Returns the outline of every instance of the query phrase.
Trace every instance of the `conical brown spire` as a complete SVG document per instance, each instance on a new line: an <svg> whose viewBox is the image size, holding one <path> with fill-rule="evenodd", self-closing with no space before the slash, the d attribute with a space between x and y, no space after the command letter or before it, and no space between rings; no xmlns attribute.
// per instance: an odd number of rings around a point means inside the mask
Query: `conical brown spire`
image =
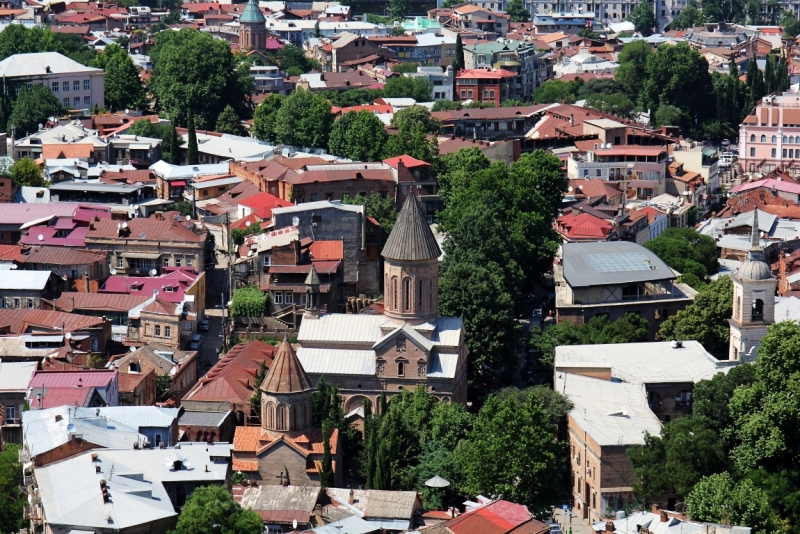
<svg viewBox="0 0 800 534"><path fill-rule="evenodd" d="M310 390L312 386L296 354L288 340L285 337L275 357L267 375L260 386L260 390L267 393L280 394L296 393Z"/></svg>
<svg viewBox="0 0 800 534"><path fill-rule="evenodd" d="M411 261L428 260L438 258L441 254L441 250L426 220L415 194L412 192L407 198L381 254L384 258L392 260Z"/></svg>

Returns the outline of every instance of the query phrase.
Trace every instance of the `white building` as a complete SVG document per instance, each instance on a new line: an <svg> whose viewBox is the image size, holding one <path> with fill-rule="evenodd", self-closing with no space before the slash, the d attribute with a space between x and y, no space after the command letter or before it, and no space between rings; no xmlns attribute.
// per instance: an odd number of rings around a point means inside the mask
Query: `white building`
<svg viewBox="0 0 800 534"><path fill-rule="evenodd" d="M453 87L454 75L452 66L448 65L444 71L439 67L417 67L417 73L406 73L405 76L412 77L417 77L426 79L434 85L431 95L431 100L453 100Z"/></svg>
<svg viewBox="0 0 800 534"><path fill-rule="evenodd" d="M0 74L6 87L38 84L42 84L53 92L61 101L64 107L70 109L89 109L95 104L104 105L104 70L85 66L56 52L43 52L41 53L15 54L0 62Z"/></svg>
<svg viewBox="0 0 800 534"><path fill-rule="evenodd" d="M329 38L343 32L347 32L362 36L390 36L393 28L360 21L334 22L311 20L288 20L268 18L266 24L269 32L278 35L281 39L285 39L300 47L306 40L317 36L317 23L319 36Z"/></svg>
<svg viewBox="0 0 800 534"><path fill-rule="evenodd" d="M567 75L586 73L614 73L620 65L615 62L606 60L596 55L588 53L579 53L574 56L562 58L561 62L556 64L553 68L555 78L560 78Z"/></svg>

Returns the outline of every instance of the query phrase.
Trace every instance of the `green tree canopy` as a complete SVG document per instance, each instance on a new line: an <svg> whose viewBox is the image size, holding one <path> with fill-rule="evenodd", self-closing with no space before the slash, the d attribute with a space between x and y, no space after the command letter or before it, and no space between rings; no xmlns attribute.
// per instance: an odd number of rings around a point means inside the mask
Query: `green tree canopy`
<svg viewBox="0 0 800 534"><path fill-rule="evenodd" d="M122 48L116 44L112 44L105 47L102 53L98 55L93 64L105 71L105 104L113 111L128 109L143 110L146 103L146 97L144 87L139 76L139 70L134 64L129 54Z"/></svg>
<svg viewBox="0 0 800 534"><path fill-rule="evenodd" d="M428 133L422 123L408 122L402 125L397 133L390 136L386 142L384 152L384 158L390 158L405 155L430 163L434 163L438 156L438 139L435 137L428 138Z"/></svg>
<svg viewBox="0 0 800 534"><path fill-rule="evenodd" d="M155 44L150 53L154 65L148 87L154 96L156 109L163 113L178 125L187 125L189 110L193 109L196 126L200 128L212 129L226 105L231 105L239 116L249 116L248 99L252 89L252 80L249 74L249 64L236 61L228 43L223 40L213 38L210 34L185 27L179 31L160 32L155 38Z"/></svg>
<svg viewBox="0 0 800 534"><path fill-rule="evenodd" d="M565 486L559 483L568 471L567 456L569 451L567 442L556 440L556 426L552 424L538 399L531 395L522 406L512 398L502 401L492 395L480 410L468 438L460 443L455 452L456 459L462 467L464 479L462 490L471 495L481 494L494 498L502 497L510 501L526 505L532 513L539 514L549 510L550 504L563 496Z"/></svg>
<svg viewBox="0 0 800 534"><path fill-rule="evenodd" d="M525 6L521 0L510 0L506 7L506 12L510 17L510 22L527 22L530 18L530 11Z"/></svg>
<svg viewBox="0 0 800 534"><path fill-rule="evenodd" d="M95 50L87 46L82 37L76 34L64 34L52 32L49 28L40 26L28 26L20 24L9 24L0 34L0 61L12 55L22 53L51 52L57 52L84 65L89 65L96 56Z"/></svg>
<svg viewBox="0 0 800 534"><path fill-rule="evenodd" d="M196 488L185 504L178 518L177 524L173 532L175 534L261 534L263 529L263 523L259 514L241 507L224 486L203 486Z"/></svg>
<svg viewBox="0 0 800 534"><path fill-rule="evenodd" d="M701 26L705 21L705 17L702 11L691 5L688 5L680 11L676 17L674 17L670 24L670 28L676 30L686 29L694 27Z"/></svg>
<svg viewBox="0 0 800 534"><path fill-rule="evenodd" d="M58 117L62 111L62 107L58 98L47 88L40 84L35 84L29 89L25 87L20 87L16 98L12 103L10 116L8 122L8 130L11 134L11 127L15 125L17 138L37 132L40 124L46 123L49 117Z"/></svg>
<svg viewBox="0 0 800 534"><path fill-rule="evenodd" d="M384 151L384 146L388 138L383 122L372 113L368 111L362 111L358 112L350 111L338 119L333 125L329 139L329 149L331 154L357 161L379 161Z"/></svg>
<svg viewBox="0 0 800 534"><path fill-rule="evenodd" d="M624 118L632 118L636 107L635 105L626 94L621 92L613 94L591 94L586 97L586 106Z"/></svg>
<svg viewBox="0 0 800 534"><path fill-rule="evenodd" d="M751 481L746 479L736 483L729 473L725 472L703 478L696 486L686 499L687 513L692 520L726 524L748 526L756 534L770 534L781 530L771 509L765 492L755 486Z"/></svg>
<svg viewBox="0 0 800 534"><path fill-rule="evenodd" d="M330 134L334 121L330 103L322 97L302 88L297 88L289 97L285 99L275 115L274 131L276 140L281 143L292 146L301 147L327 148Z"/></svg>
<svg viewBox="0 0 800 534"><path fill-rule="evenodd" d="M423 106L416 105L400 110L394 114L391 120L391 125L395 126L399 129L417 124L421 124L427 133L433 133L438 132L441 128L441 121L437 118L432 116L429 110Z"/></svg>
<svg viewBox="0 0 800 534"><path fill-rule="evenodd" d="M234 290L231 305L231 312L234 317L261 317L266 311L268 296L258 288L253 286L245 287Z"/></svg>
<svg viewBox="0 0 800 534"><path fill-rule="evenodd" d="M654 54L653 50L650 44L644 40L637 40L625 45L620 52L618 60L620 65L615 74L615 79L632 99L637 100L645 79L647 75L646 68L649 57Z"/></svg>
<svg viewBox="0 0 800 534"><path fill-rule="evenodd" d="M576 102L576 96L583 84L583 80L579 78L576 81L566 82L559 80L548 80L536 89L533 96L533 100L538 103L558 103L565 102L569 104Z"/></svg>
<svg viewBox="0 0 800 534"><path fill-rule="evenodd" d="M162 140L162 149L163 159L169 163L177 165L181 163L181 146L183 142L183 137L178 135L177 131L173 125L162 125L157 123L153 123L148 120L138 120L128 129L126 133L143 137L158 138Z"/></svg>
<svg viewBox="0 0 800 534"><path fill-rule="evenodd" d="M256 138L272 142L277 140L276 128L278 112L286 100L286 96L275 93L268 95L255 110L253 121L253 133Z"/></svg>
<svg viewBox="0 0 800 534"><path fill-rule="evenodd" d="M730 277L720 276L719 278L701 289L691 304L662 322L659 332L659 338L667 340L695 340L700 342L706 350L719 357L724 357L728 354L730 328L728 322L732 315L732 304L733 286Z"/></svg>
<svg viewBox="0 0 800 534"><path fill-rule="evenodd" d="M241 120L232 106L226 105L222 112L218 116L215 129L216 132L225 133L241 136L246 136L247 133L241 122Z"/></svg>
<svg viewBox="0 0 800 534"><path fill-rule="evenodd" d="M390 98L412 98L418 102L428 102L432 100L433 88L433 83L422 77L399 76L395 76L388 79L384 87L384 91L383 96Z"/></svg>
<svg viewBox="0 0 800 534"><path fill-rule="evenodd" d="M647 242L645 246L659 257L670 267L683 274L693 274L702 280L718 272L718 265L719 251L713 238L700 234L692 228L668 228L657 237Z"/></svg>
<svg viewBox="0 0 800 534"><path fill-rule="evenodd" d="M636 31L640 32L645 37L652 35L657 29L657 22L654 11L654 6L646 2L641 2L635 6L626 19L633 23Z"/></svg>
<svg viewBox="0 0 800 534"><path fill-rule="evenodd" d="M42 170L32 159L27 156L16 161L10 168L12 179L15 185L19 187L25 186L40 187L45 186L47 183L43 177Z"/></svg>
<svg viewBox="0 0 800 534"><path fill-rule="evenodd" d="M22 465L18 462L19 444L6 443L0 451L0 492L4 496L0 501L0 532L7 533L14 533L26 528L27 523L24 519L23 512L23 507L27 502L20 493L18 488L23 485L23 472Z"/></svg>

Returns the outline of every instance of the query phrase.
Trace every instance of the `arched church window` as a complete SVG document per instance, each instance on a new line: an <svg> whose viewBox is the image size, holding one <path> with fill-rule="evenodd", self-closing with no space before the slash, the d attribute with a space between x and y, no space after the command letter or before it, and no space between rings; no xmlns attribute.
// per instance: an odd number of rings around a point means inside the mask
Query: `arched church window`
<svg viewBox="0 0 800 534"><path fill-rule="evenodd" d="M398 309L397 303L398 301L398 297L397 290L398 292L397 281L398 283L397 277L393 277L392 280L391 304L391 309Z"/></svg>
<svg viewBox="0 0 800 534"><path fill-rule="evenodd" d="M275 405L272 403L268 403L266 409L266 424L267 428L274 429L275 427Z"/></svg>
<svg viewBox="0 0 800 534"><path fill-rule="evenodd" d="M763 300L759 299L753 299L751 319L753 321L763 321L764 317L764 304Z"/></svg>
<svg viewBox="0 0 800 534"><path fill-rule="evenodd" d="M411 291L411 279L407 277L403 281L403 304L402 309L407 312L411 310L411 300L412 296Z"/></svg>
<svg viewBox="0 0 800 534"><path fill-rule="evenodd" d="M424 292L423 288L426 281L423 279L418 280L417 303L417 312L422 312L424 307Z"/></svg>
<svg viewBox="0 0 800 534"><path fill-rule="evenodd" d="M398 361L397 364L397 376L401 377L404 376L405 366L405 362L403 361Z"/></svg>
<svg viewBox="0 0 800 534"><path fill-rule="evenodd" d="M423 360L419 360L418 363L418 377L425 377L427 373L427 365L425 361Z"/></svg>
<svg viewBox="0 0 800 534"><path fill-rule="evenodd" d="M277 413L277 430L287 430L288 423L287 418L288 420L287 407L284 405L279 405Z"/></svg>

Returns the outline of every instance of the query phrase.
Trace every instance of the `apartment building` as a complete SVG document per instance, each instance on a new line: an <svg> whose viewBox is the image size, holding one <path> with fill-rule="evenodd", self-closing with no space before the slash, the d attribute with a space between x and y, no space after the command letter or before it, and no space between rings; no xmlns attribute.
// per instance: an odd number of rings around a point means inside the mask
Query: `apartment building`
<svg viewBox="0 0 800 534"><path fill-rule="evenodd" d="M497 42L492 42L472 45L464 48L465 69L487 68L508 70L516 73L519 78L515 81L521 85L521 94L525 97L530 96L540 83L539 76L540 63L536 47L527 41L498 40Z"/></svg>
<svg viewBox="0 0 800 534"><path fill-rule="evenodd" d="M740 125L739 134L739 165L742 171L768 173L778 168L787 169L793 174L800 172L800 95L791 93L768 95L762 99Z"/></svg>

